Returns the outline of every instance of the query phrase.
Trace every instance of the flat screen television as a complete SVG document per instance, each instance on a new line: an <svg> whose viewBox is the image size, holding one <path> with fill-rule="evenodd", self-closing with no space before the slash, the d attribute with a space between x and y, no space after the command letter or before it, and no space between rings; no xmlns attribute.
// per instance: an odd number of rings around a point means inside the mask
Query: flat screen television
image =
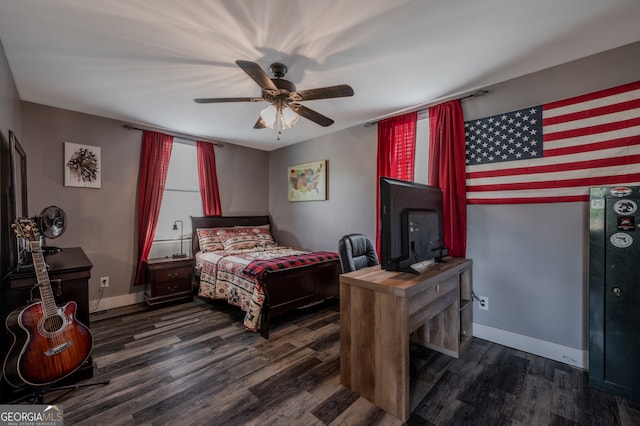
<svg viewBox="0 0 640 426"><path fill-rule="evenodd" d="M380 177L381 249L381 265L384 270L408 272L417 272L410 266L420 262L431 260L441 262L447 251L443 243L443 201L442 192L439 188L432 186L385 177Z"/></svg>

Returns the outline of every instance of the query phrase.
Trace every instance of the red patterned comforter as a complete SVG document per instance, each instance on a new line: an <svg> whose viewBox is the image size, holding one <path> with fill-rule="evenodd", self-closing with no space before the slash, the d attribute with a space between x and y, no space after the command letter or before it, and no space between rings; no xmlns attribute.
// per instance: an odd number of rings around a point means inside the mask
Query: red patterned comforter
<svg viewBox="0 0 640 426"><path fill-rule="evenodd" d="M217 251L200 253L196 254L196 268L200 270L200 279L199 296L206 298L226 300L230 304L239 307L246 313L243 324L247 330L256 331L260 328L262 317L262 310L265 297L261 280L266 272L287 268L311 264L337 258L337 253L327 252L311 252L277 246L231 251Z"/></svg>

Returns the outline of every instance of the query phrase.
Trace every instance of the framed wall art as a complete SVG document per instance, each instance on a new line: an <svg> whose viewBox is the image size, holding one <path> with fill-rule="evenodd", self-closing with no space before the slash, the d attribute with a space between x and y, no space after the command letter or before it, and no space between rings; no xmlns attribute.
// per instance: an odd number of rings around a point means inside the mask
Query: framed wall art
<svg viewBox="0 0 640 426"><path fill-rule="evenodd" d="M289 166L287 171L288 177L288 201L314 201L327 199L327 160L323 160L297 165Z"/></svg>
<svg viewBox="0 0 640 426"><path fill-rule="evenodd" d="M64 142L64 186L76 187L101 188L101 148L93 146Z"/></svg>

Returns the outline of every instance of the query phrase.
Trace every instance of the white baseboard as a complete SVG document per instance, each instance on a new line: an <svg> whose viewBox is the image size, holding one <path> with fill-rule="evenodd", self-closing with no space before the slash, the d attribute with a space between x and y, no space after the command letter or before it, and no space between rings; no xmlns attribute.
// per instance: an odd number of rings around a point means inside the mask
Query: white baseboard
<svg viewBox="0 0 640 426"><path fill-rule="evenodd" d="M90 312L95 312L102 311L114 308L132 305L144 302L144 292L137 292L134 293L106 298L103 298L98 301L94 300L89 301Z"/></svg>
<svg viewBox="0 0 640 426"><path fill-rule="evenodd" d="M473 336L519 350L567 364L577 368L588 369L588 351L572 348L531 337L476 323L473 323Z"/></svg>

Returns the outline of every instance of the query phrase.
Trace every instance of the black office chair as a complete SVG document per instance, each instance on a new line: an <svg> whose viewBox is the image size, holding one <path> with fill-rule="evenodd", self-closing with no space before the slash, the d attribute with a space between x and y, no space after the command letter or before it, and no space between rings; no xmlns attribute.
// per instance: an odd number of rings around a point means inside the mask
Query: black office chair
<svg viewBox="0 0 640 426"><path fill-rule="evenodd" d="M339 240L338 249L343 273L349 272L371 266L378 265L379 263L373 242L366 236L362 234L350 234L344 236Z"/></svg>

